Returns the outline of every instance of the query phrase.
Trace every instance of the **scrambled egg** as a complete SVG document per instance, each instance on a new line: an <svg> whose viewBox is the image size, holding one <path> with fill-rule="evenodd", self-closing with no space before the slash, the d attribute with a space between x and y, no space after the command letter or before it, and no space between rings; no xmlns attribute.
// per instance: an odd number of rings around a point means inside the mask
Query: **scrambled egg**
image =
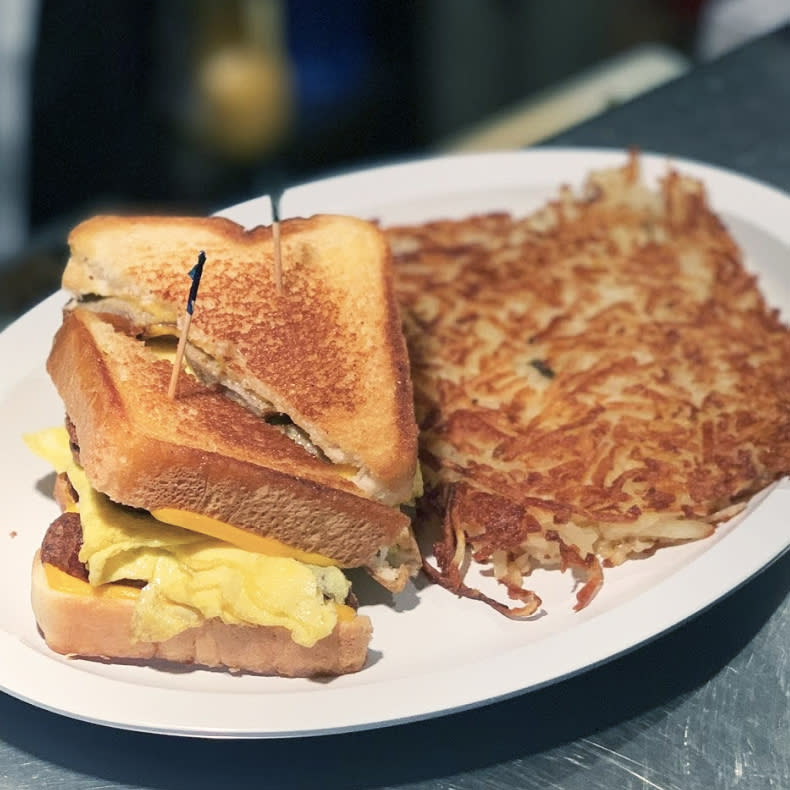
<svg viewBox="0 0 790 790"><path fill-rule="evenodd" d="M347 596L351 584L337 567L315 567L287 557L275 557L238 548L227 543L157 521L146 512L120 506L92 488L83 470L73 461L65 428L55 428L25 437L30 448L53 465L58 473L66 472L79 497L78 507L83 527L83 543L79 559L88 566L90 584L96 586L127 578L147 582L136 600L133 624L135 638L140 641L162 641L215 616L227 623L286 627L297 644L309 647L333 631L338 618L338 606Z"/></svg>

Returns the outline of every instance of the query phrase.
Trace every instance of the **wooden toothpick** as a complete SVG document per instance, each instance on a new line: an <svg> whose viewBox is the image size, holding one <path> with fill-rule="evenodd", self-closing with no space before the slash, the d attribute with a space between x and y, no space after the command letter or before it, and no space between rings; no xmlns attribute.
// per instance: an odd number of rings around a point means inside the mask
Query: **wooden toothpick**
<svg viewBox="0 0 790 790"><path fill-rule="evenodd" d="M182 367L186 343L192 319L195 302L206 257L205 252L200 251L196 265L188 272L192 280L187 302L185 319L179 339L168 391L168 397L174 400L178 378Z"/></svg>
<svg viewBox="0 0 790 790"><path fill-rule="evenodd" d="M272 209L272 230L274 257L274 276L277 294L282 295L282 259L280 233L279 202L279 194L274 194L271 199Z"/></svg>

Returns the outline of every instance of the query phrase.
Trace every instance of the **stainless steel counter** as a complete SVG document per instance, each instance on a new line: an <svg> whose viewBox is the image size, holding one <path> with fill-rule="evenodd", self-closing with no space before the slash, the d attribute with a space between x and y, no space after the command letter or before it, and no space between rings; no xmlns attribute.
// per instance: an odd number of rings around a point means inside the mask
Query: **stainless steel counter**
<svg viewBox="0 0 790 790"><path fill-rule="evenodd" d="M302 740L234 742L197 741L117 731L63 718L0 694L0 788L162 788L269 787L486 789L623 790L773 790L790 788L790 553L706 612L640 649L564 682L487 707L429 721L374 731ZM735 169L790 190L790 33L779 32L554 139L551 144L629 146L693 157Z"/></svg>

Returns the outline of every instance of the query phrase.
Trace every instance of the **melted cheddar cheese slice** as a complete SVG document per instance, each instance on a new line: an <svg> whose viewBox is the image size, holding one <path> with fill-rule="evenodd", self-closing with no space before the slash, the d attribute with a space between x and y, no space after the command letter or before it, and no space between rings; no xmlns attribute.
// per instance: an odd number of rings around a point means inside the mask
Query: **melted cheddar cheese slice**
<svg viewBox="0 0 790 790"><path fill-rule="evenodd" d="M67 594L105 598L135 600L139 597L140 590L138 588L122 584L112 584L95 587L84 581L71 575L49 563L43 563L47 583L50 588Z"/></svg>
<svg viewBox="0 0 790 790"><path fill-rule="evenodd" d="M161 522L212 537L248 551L266 554L270 556L287 557L309 564L326 567L332 566L337 563L322 554L306 552L283 543L275 539L259 535L204 515L172 508L163 508L151 511L151 515Z"/></svg>

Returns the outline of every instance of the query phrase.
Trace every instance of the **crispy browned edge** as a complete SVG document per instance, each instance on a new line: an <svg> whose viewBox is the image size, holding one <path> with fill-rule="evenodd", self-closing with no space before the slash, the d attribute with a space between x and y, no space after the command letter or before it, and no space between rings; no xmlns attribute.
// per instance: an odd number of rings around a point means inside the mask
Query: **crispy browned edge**
<svg viewBox="0 0 790 790"><path fill-rule="evenodd" d="M408 501L411 496L417 461L417 430L413 408L413 393L407 348L401 326L399 308L395 293L392 257L385 235L379 231L380 254L384 262L383 271L387 321L383 341L392 349L392 380L400 384L395 390L395 435L386 437L380 435L381 425L365 425L363 421L355 423L355 430L366 436L369 444L390 449L384 461L377 462L376 475L401 501ZM271 226L259 226L249 230L224 217L187 217L98 215L82 222L71 231L68 238L72 253L63 275L62 287L77 294L90 292L91 281L83 276L83 263L97 255L92 242L96 234L115 227L121 232L130 225L177 226L183 223L195 228L203 227L237 245L251 247L272 242ZM316 215L309 218L289 218L280 223L281 239L315 229L338 217L334 215ZM355 217L343 217L347 220L364 222ZM408 458L412 462L403 464Z"/></svg>
<svg viewBox="0 0 790 790"><path fill-rule="evenodd" d="M368 443L381 445L384 440L389 450L389 464L377 466L377 475L394 491L398 493L402 501L408 501L412 495L417 462L418 429L414 414L414 396L408 352L395 290L393 258L386 236L379 230L378 239L381 259L387 262L382 268L386 303L385 307L387 319L383 344L388 345L392 352L392 380L402 385L395 388L395 434L393 438L381 436L379 426L356 423L356 427ZM285 235L298 234L313 222L323 220L326 215L318 215L311 218L292 218L281 223L281 233ZM412 463L404 466L405 459L412 459Z"/></svg>
<svg viewBox="0 0 790 790"><path fill-rule="evenodd" d="M121 504L149 509L172 507L204 514L277 539L289 545L328 556L344 567L369 566L378 550L394 543L409 526L409 518L397 509L259 465L191 447L151 439L129 425L122 396L88 328L82 323L78 312L65 312L63 323L55 336L47 367L80 439L80 461L93 486ZM163 393L151 393L152 403L167 396ZM408 573L397 578L397 585L405 584Z"/></svg>
<svg viewBox="0 0 790 790"><path fill-rule="evenodd" d="M54 589L49 585L37 551L32 565L31 600L36 620L48 645L53 651L66 655L121 660L158 660L205 667L225 667L235 671L292 677L344 674L359 671L365 664L372 628L368 616L358 615L349 621L339 621L331 634L309 647L300 646L293 641L289 631L283 627L232 625L213 619L163 642L135 642L132 636L133 599L72 594Z"/></svg>
<svg viewBox="0 0 790 790"><path fill-rule="evenodd" d="M128 215L99 214L83 220L70 230L67 240L70 247L80 246L91 254L91 239L102 227L120 225L122 230L129 223L166 226L183 223L188 223L195 226L203 225L215 232L219 229L222 234L227 236L235 243L253 245L273 238L271 226L257 226L249 230L228 218L215 216ZM295 223L302 222L302 218L284 219L280 224L281 237ZM65 279L69 269L64 272L63 288L72 288Z"/></svg>

